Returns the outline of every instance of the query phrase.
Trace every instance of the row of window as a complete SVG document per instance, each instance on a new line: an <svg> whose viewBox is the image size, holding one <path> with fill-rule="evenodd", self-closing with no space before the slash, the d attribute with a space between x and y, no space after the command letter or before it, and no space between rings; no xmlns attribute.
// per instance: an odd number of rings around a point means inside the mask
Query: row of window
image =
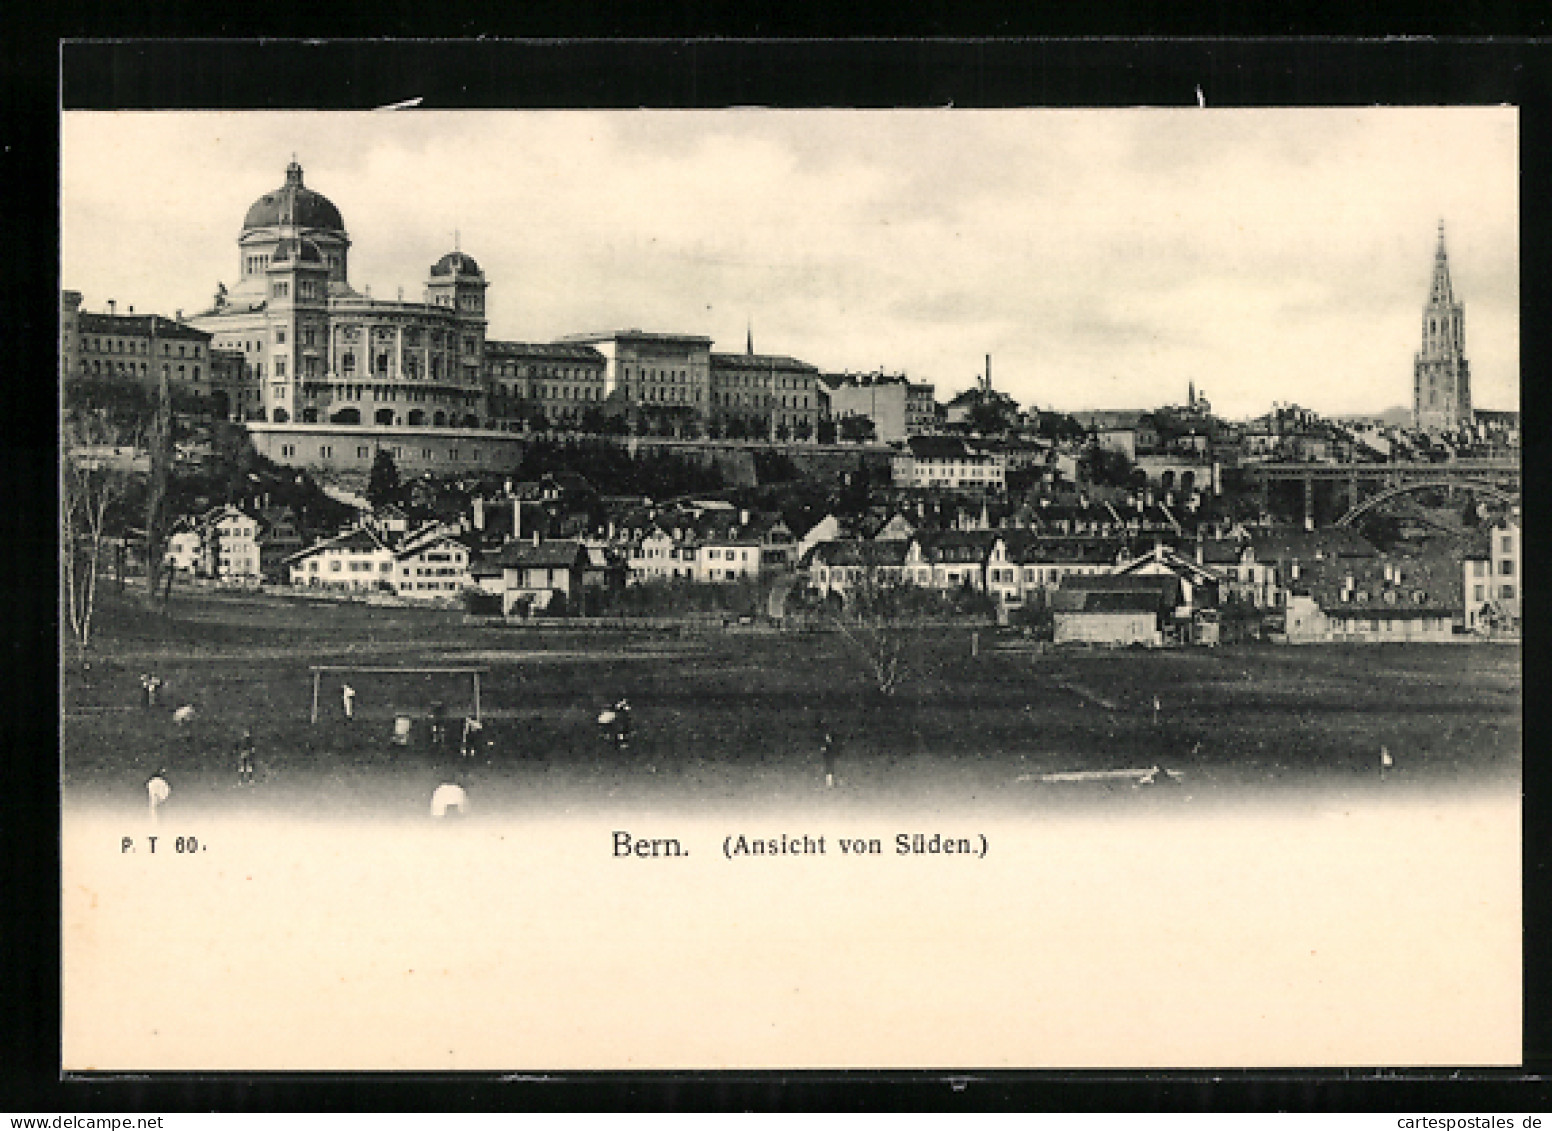
<svg viewBox="0 0 1552 1131"><path fill-rule="evenodd" d="M296 459L297 449L296 444L281 444L280 453L283 459ZM364 460L372 457L372 447L359 444L356 448L356 458ZM318 459L333 459L333 445L318 445ZM437 451L432 448L421 448L420 459L429 462L437 459ZM462 451L458 448L448 448L446 456L446 460L455 462L460 460ZM468 457L471 462L481 462L483 458L482 449L471 449ZM390 453L396 460L404 458L405 452L401 446L394 446L389 449Z"/></svg>
<svg viewBox="0 0 1552 1131"><path fill-rule="evenodd" d="M1500 585L1498 589L1498 598L1510 602L1516 598L1516 590L1514 585ZM1473 600L1478 603L1483 602L1486 598L1487 587L1483 585L1474 585L1473 590Z"/></svg>
<svg viewBox="0 0 1552 1131"><path fill-rule="evenodd" d="M90 339L80 339L80 349L85 352L148 355L150 351L149 346L149 339L134 339L94 337ZM199 358L203 356L201 343L176 343L176 356L180 358L190 357ZM173 356L172 349L174 343L162 341L161 356L168 357Z"/></svg>

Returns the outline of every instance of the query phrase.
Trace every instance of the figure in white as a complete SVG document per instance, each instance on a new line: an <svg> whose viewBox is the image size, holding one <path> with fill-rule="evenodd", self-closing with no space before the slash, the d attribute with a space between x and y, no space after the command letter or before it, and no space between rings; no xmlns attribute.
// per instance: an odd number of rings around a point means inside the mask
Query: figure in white
<svg viewBox="0 0 1552 1131"><path fill-rule="evenodd" d="M148 779L147 786L149 805L150 820L153 825L157 824L159 807L166 802L170 794L170 787L165 777L165 770L159 770Z"/></svg>
<svg viewBox="0 0 1552 1131"><path fill-rule="evenodd" d="M453 782L445 782L437 786L431 797L430 814L433 818L443 818L449 815L449 810L453 810L455 816L466 816L468 809L468 799L465 790L459 785Z"/></svg>
<svg viewBox="0 0 1552 1131"><path fill-rule="evenodd" d="M354 704L356 696L355 690L347 683L342 686L342 705L345 717L348 720L353 719L354 709Z"/></svg>

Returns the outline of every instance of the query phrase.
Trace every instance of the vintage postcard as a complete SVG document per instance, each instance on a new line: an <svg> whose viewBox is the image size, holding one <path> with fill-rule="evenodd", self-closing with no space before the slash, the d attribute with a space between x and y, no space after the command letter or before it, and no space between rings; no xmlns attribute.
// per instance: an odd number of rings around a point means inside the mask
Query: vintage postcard
<svg viewBox="0 0 1552 1131"><path fill-rule="evenodd" d="M61 124L62 1057L66 1071L1514 1066L1521 1055L1521 637L1518 114L1513 107L1169 110L64 112Z"/></svg>

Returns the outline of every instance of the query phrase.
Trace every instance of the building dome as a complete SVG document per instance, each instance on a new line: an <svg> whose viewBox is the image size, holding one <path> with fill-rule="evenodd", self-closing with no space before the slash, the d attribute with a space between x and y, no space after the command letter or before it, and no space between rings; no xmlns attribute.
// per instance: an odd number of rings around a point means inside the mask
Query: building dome
<svg viewBox="0 0 1552 1131"><path fill-rule="evenodd" d="M431 276L446 276L455 274L470 275L481 274L481 270L476 261L460 251L456 251L443 256L431 269Z"/></svg>
<svg viewBox="0 0 1552 1131"><path fill-rule="evenodd" d="M341 214L334 204L321 194L303 186L302 167L294 161L286 168L286 183L279 188L260 197L248 210L244 223L244 230L285 226L293 226L343 231L344 226Z"/></svg>
<svg viewBox="0 0 1552 1131"><path fill-rule="evenodd" d="M322 265L323 257L316 243L308 239L287 238L281 241L276 247L270 258L271 265L286 262L312 263Z"/></svg>

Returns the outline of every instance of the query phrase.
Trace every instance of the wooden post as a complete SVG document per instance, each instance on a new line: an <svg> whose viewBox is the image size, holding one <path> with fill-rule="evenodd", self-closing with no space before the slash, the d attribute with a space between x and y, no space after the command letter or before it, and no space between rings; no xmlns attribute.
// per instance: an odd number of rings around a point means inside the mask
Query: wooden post
<svg viewBox="0 0 1552 1131"><path fill-rule="evenodd" d="M312 702L311 723L315 726L318 720L319 706L319 694L321 678L321 671L315 667L314 672L314 680Z"/></svg>
<svg viewBox="0 0 1552 1131"><path fill-rule="evenodd" d="M972 633L972 646L971 653L972 657L978 656L978 633Z"/></svg>
<svg viewBox="0 0 1552 1131"><path fill-rule="evenodd" d="M480 675L479 671L474 671L473 676L475 722L481 721L480 680Z"/></svg>

